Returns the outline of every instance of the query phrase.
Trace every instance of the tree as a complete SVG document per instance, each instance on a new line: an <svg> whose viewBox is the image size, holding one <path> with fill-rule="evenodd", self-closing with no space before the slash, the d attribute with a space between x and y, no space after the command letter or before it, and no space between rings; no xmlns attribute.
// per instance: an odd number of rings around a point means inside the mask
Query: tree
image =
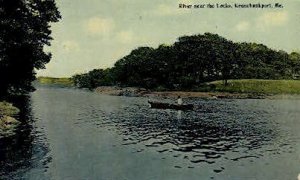
<svg viewBox="0 0 300 180"><path fill-rule="evenodd" d="M227 85L227 81L231 76L236 57L235 53L237 48L234 43L216 34L206 33L203 35L183 36L178 39L178 42L175 43L175 47L177 54L177 64L181 64L180 68L182 72L181 77L182 80L181 83L193 85L197 85L198 83L210 81L219 79L223 79Z"/></svg>
<svg viewBox="0 0 300 180"><path fill-rule="evenodd" d="M35 78L35 70L45 68L45 64L49 62L52 54L44 52L44 45L50 45L51 36L50 23L58 21L61 17L54 0L0 0L0 80L0 98L10 94L25 94L34 90L31 83Z"/></svg>
<svg viewBox="0 0 300 180"><path fill-rule="evenodd" d="M119 84L127 86L137 86L148 87L152 86L154 83L155 79L153 79L153 75L156 70L154 67L155 65L153 58L154 49L149 47L140 47L136 49L135 49L128 55L124 57L115 63L115 67L114 68L116 80Z"/></svg>
<svg viewBox="0 0 300 180"><path fill-rule="evenodd" d="M291 62L292 66L292 75L294 79L300 79L300 53L296 52L291 52L293 53L289 54L289 58Z"/></svg>
<svg viewBox="0 0 300 180"><path fill-rule="evenodd" d="M151 70L152 78L155 79L156 83L156 87L159 87L164 89L166 88L170 89L174 88L174 84L178 83L177 76L178 78L178 74L176 63L176 55L175 50L173 45L168 45L162 44L156 49L155 50L153 54L153 60L151 64Z"/></svg>

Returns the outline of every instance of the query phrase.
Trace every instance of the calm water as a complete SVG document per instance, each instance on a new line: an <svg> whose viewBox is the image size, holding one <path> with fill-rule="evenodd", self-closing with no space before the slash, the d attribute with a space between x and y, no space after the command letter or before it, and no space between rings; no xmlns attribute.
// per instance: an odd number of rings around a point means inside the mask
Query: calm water
<svg viewBox="0 0 300 180"><path fill-rule="evenodd" d="M67 179L74 180L92 179L115 180L168 179L172 180L199 179L244 179L259 179L282 180L297 179L300 169L300 100L211 100L191 99L185 100L198 106L195 111L183 112L171 110L163 110L149 109L147 102L148 98L123 97L107 96L79 90L52 88L40 88L25 101L19 102L24 108L20 117L24 121L16 136L0 140L0 179L31 179L35 180L46 179L63 180ZM162 101L171 101L169 98Z"/></svg>

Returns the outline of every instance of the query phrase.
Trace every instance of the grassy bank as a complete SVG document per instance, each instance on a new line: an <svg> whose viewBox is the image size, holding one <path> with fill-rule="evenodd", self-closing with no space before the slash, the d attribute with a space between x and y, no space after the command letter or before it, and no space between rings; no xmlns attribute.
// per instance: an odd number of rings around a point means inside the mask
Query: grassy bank
<svg viewBox="0 0 300 180"><path fill-rule="evenodd" d="M74 85L74 84L71 78L61 78L45 77L38 77L37 80L37 82L43 85L48 85L63 86L70 87Z"/></svg>
<svg viewBox="0 0 300 180"><path fill-rule="evenodd" d="M14 116L15 116L19 113L19 109L15 107L11 104L6 102L0 102L0 138L3 137L9 136L14 134L14 130L20 122L15 119Z"/></svg>
<svg viewBox="0 0 300 180"><path fill-rule="evenodd" d="M208 84L213 85L215 85L215 91L223 92L238 93L248 93L269 94L300 94L300 80L271 80L249 79L242 79L240 80L229 80L227 86L224 86L224 83L221 81L215 81Z"/></svg>

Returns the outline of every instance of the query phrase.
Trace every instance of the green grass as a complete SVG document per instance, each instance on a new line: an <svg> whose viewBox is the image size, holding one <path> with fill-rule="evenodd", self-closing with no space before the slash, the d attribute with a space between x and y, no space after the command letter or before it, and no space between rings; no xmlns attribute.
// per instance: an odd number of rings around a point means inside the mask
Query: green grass
<svg viewBox="0 0 300 180"><path fill-rule="evenodd" d="M18 114L19 113L19 109L15 107L10 103L6 102L0 102L0 116L14 116Z"/></svg>
<svg viewBox="0 0 300 180"><path fill-rule="evenodd" d="M38 77L37 80L39 83L46 85L52 85L67 86L73 86L74 84L71 78L61 78L45 77Z"/></svg>
<svg viewBox="0 0 300 180"><path fill-rule="evenodd" d="M300 80L271 80L251 79L243 79L239 80L228 80L228 85L226 86L225 87L223 81L215 81L208 84L215 85L215 90L218 91L224 92L241 93L249 93L270 94L300 94Z"/></svg>

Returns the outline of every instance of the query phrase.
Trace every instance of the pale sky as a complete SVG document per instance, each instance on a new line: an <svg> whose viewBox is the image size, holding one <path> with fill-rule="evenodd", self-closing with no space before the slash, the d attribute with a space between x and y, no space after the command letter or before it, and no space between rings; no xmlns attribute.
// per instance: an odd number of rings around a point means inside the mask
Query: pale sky
<svg viewBox="0 0 300 180"><path fill-rule="evenodd" d="M38 71L38 76L67 77L71 76L77 73L83 73L96 68L103 68L112 67L117 60L129 54L131 50L141 46L150 46L155 48L160 44L171 44L175 42L178 37L185 35L202 34L206 32L216 33L230 40L237 42L254 42L264 44L274 49L278 50L282 49L288 52L300 50L300 0L284 0L286 1L263 0L258 1L248 0L167 0L56 0L57 4L62 16L61 21L52 25L52 35L54 39L51 47L44 48L51 52L53 56L51 61L46 65L46 69ZM218 3L236 3L270 3L281 2L284 8L262 9L238 9L234 8L230 9L178 9L180 3L188 4L192 5L197 4Z"/></svg>

